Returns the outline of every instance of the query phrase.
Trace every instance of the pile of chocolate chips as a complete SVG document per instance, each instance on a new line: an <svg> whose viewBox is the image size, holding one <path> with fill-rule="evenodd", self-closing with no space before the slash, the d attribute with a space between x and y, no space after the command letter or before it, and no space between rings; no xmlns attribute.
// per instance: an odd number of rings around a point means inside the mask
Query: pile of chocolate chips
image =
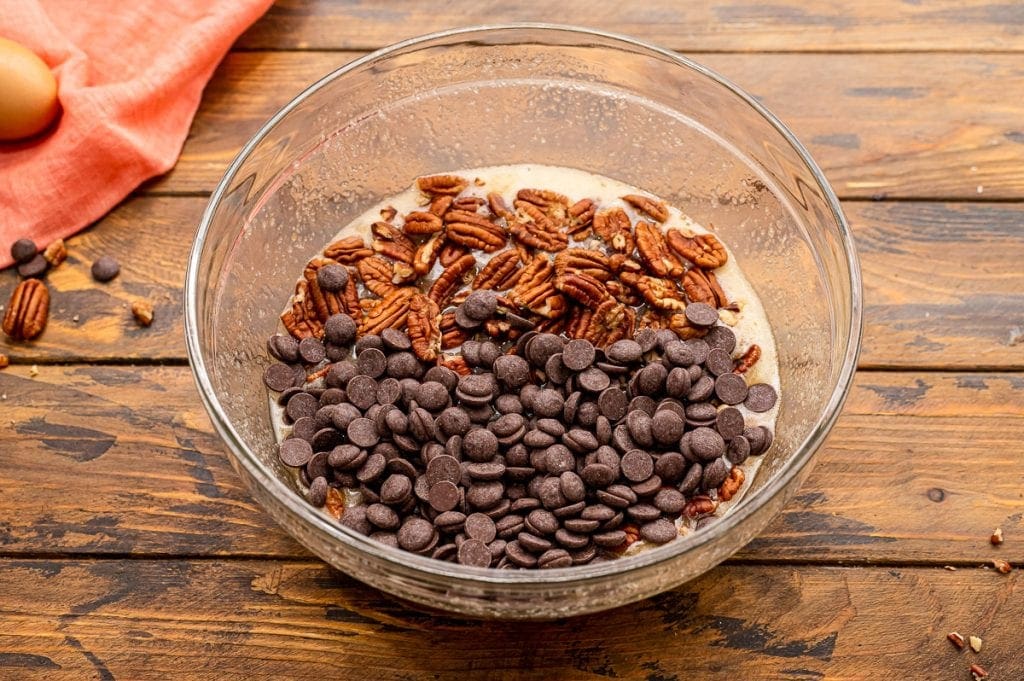
<svg viewBox="0 0 1024 681"><path fill-rule="evenodd" d="M311 503L320 507L341 488L359 490L363 504L337 509L345 526L407 551L473 566L504 568L552 568L583 564L616 556L638 538L660 545L678 537L675 521L684 514L691 518L713 514L719 488L731 478L742 483L741 463L768 450L773 436L768 427L747 427L737 403L757 413L772 409L778 396L769 384L749 385L734 369L735 336L727 326L715 324L704 338L682 341L673 331L645 329L602 350L583 340L530 331L507 352L490 342L467 341L460 350L472 373L461 376L447 367L425 365L411 353L409 336L395 328L356 341L354 362L344 351L356 338L356 322L340 313L326 321L325 340L275 335L268 342L269 353L282 362L268 367L263 380L278 396L293 432L280 445L281 462L299 469ZM307 387L302 363L316 364L327 358L323 388Z"/></svg>

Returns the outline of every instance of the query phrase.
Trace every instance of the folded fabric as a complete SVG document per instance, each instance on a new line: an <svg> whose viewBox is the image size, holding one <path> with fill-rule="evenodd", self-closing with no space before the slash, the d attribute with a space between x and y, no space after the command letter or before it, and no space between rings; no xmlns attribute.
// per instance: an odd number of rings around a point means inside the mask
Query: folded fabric
<svg viewBox="0 0 1024 681"><path fill-rule="evenodd" d="M54 129L38 139L0 145L0 267L11 264L9 246L20 237L32 238L41 248L54 239L67 236L100 218L145 179L166 172L175 164L206 83L234 40L273 3L268 0L0 0L0 34L35 51L55 72L63 112Z"/></svg>

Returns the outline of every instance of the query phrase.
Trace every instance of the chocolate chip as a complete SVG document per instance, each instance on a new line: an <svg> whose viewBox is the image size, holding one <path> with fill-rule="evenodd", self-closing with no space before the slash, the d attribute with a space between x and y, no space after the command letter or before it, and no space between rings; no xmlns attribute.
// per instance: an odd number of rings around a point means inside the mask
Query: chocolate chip
<svg viewBox="0 0 1024 681"><path fill-rule="evenodd" d="M474 513L466 517L464 525L464 532L469 538L477 540L485 544L489 544L497 535L497 529L494 520L482 513Z"/></svg>
<svg viewBox="0 0 1024 681"><path fill-rule="evenodd" d="M412 347L411 340L406 332L396 328L388 328L381 332L380 337L385 350L393 352L400 351L409 351Z"/></svg>
<svg viewBox="0 0 1024 681"><path fill-rule="evenodd" d="M324 336L327 342L335 345L344 346L349 345L356 336L357 329L357 325L353 318L343 312L329 316L324 324Z"/></svg>
<svg viewBox="0 0 1024 681"><path fill-rule="evenodd" d="M689 391L691 387L691 381L689 373L687 369L682 367L674 367L668 374L665 387L666 392L670 397L677 398L683 398Z"/></svg>
<svg viewBox="0 0 1024 681"><path fill-rule="evenodd" d="M366 512L364 507L360 506L355 506L346 508L341 520L341 524L351 530L364 535L369 535L372 530L372 526L366 518Z"/></svg>
<svg viewBox="0 0 1024 681"><path fill-rule="evenodd" d="M656 508L665 513L671 515L680 513L684 508L686 501L685 497L682 493L675 489L669 488L664 488L657 492L653 500L653 504Z"/></svg>
<svg viewBox="0 0 1024 681"><path fill-rule="evenodd" d="M317 412L318 406L318 400L309 394L304 392L300 392L293 395L288 401L286 408L286 414L293 420L297 420L304 417L311 417Z"/></svg>
<svg viewBox="0 0 1024 681"><path fill-rule="evenodd" d="M700 459L705 461L709 461L723 455L726 449L724 440L719 433L712 429L707 427L698 427L690 433L690 447L694 454Z"/></svg>
<svg viewBox="0 0 1024 681"><path fill-rule="evenodd" d="M711 326L717 322L719 318L718 311L713 307L705 303L695 302L686 306L684 313L687 320L695 326L703 327L707 327Z"/></svg>
<svg viewBox="0 0 1024 681"><path fill-rule="evenodd" d="M694 352L685 342L677 338L667 344L664 351L666 359L676 367L688 367L697 364Z"/></svg>
<svg viewBox="0 0 1024 681"><path fill-rule="evenodd" d="M485 568L491 564L492 560L491 551L485 543L475 539L467 539L457 548L457 559L460 564L469 566Z"/></svg>
<svg viewBox="0 0 1024 681"><path fill-rule="evenodd" d="M450 481L445 480L434 484L429 488L428 497L430 506L436 511L441 512L452 510L457 506L460 500L460 492L458 487Z"/></svg>
<svg viewBox="0 0 1024 681"><path fill-rule="evenodd" d="M328 292L335 293L343 291L349 282L349 272L345 266L337 264L333 264L324 266L317 270L316 275L317 282L321 289Z"/></svg>
<svg viewBox="0 0 1024 681"><path fill-rule="evenodd" d="M569 567L573 564L573 560L569 552L563 549L553 548L541 554L537 559L537 567L540 569L552 569Z"/></svg>
<svg viewBox="0 0 1024 681"><path fill-rule="evenodd" d="M481 428L477 428L470 431L464 436L462 446L463 451L466 456L473 461L480 462L490 461L497 453L499 444L494 433L488 430Z"/></svg>
<svg viewBox="0 0 1024 681"><path fill-rule="evenodd" d="M741 375L733 373L726 373L719 376L714 382L714 391L717 397L724 403L728 405L734 405L743 402L749 398L749 392L746 383ZM770 408L771 404L765 409Z"/></svg>
<svg viewBox="0 0 1024 681"><path fill-rule="evenodd" d="M321 507L325 504L328 488L328 484L325 477L321 476L313 479L309 485L309 491L307 496L309 503L316 507Z"/></svg>
<svg viewBox="0 0 1024 681"><path fill-rule="evenodd" d="M536 567L537 559L522 547L517 540L508 542L505 549L505 554L510 561L519 567L528 568Z"/></svg>
<svg viewBox="0 0 1024 681"><path fill-rule="evenodd" d="M734 367L730 354L723 349L714 347L710 349L705 365L710 373L717 376L727 373L732 372Z"/></svg>
<svg viewBox="0 0 1024 681"><path fill-rule="evenodd" d="M436 419L436 426L445 436L449 437L453 435L465 435L472 426L469 416L464 409L453 407L449 407L443 411Z"/></svg>
<svg viewBox="0 0 1024 681"><path fill-rule="evenodd" d="M630 436L633 441L641 447L653 447L654 441L652 430L652 418L648 415L646 411L639 410L629 411L626 417L626 424Z"/></svg>
<svg viewBox="0 0 1024 681"><path fill-rule="evenodd" d="M385 355L382 350L375 348L368 348L359 353L357 359L357 367L360 374L368 376L375 379L383 375L387 365L387 360Z"/></svg>
<svg viewBox="0 0 1024 681"><path fill-rule="evenodd" d="M409 477L399 474L391 474L384 482L381 486L380 495L381 501L386 504L394 506L403 504L411 497L413 490L413 486Z"/></svg>
<svg viewBox="0 0 1024 681"><path fill-rule="evenodd" d="M379 503L375 503L367 506L365 512L366 519L375 526L387 530L397 530L401 524L401 520L398 514L389 506Z"/></svg>
<svg viewBox="0 0 1024 681"><path fill-rule="evenodd" d="M328 387L339 388L346 388L351 379L358 374L358 370L353 362L347 361L340 361L330 365L325 378L325 382Z"/></svg>
<svg viewBox="0 0 1024 681"><path fill-rule="evenodd" d="M465 514L458 511L449 511L438 514L433 521L434 525L443 532L452 533L460 532L463 529L466 518Z"/></svg>
<svg viewBox="0 0 1024 681"><path fill-rule="evenodd" d="M563 353L554 353L547 361L544 367L544 372L547 379L551 382L561 385L566 383L572 375L564 363Z"/></svg>
<svg viewBox="0 0 1024 681"><path fill-rule="evenodd" d="M313 455L313 450L309 443L302 439L294 438L282 441L279 446L279 457L284 464L293 467L305 466Z"/></svg>
<svg viewBox="0 0 1024 681"><path fill-rule="evenodd" d="M691 387L685 398L688 402L702 402L710 398L715 389L715 380L708 376L701 376ZM734 374L726 374L719 379L732 375L742 379L742 378Z"/></svg>
<svg viewBox="0 0 1024 681"><path fill-rule="evenodd" d="M664 365L658 363L653 364L649 364L638 372L635 377L635 383L636 393L640 395L654 395L662 391L664 387L668 372Z"/></svg>
<svg viewBox="0 0 1024 681"><path fill-rule="evenodd" d="M720 324L712 327L703 338L706 343L713 349L718 348L730 355L734 352L737 342L736 336L733 331L726 326Z"/></svg>
<svg viewBox="0 0 1024 681"><path fill-rule="evenodd" d="M276 359L282 362L289 363L293 363L299 361L299 345L297 340L290 336L279 334L275 334L268 339L267 344L268 352Z"/></svg>
<svg viewBox="0 0 1024 681"><path fill-rule="evenodd" d="M478 482L474 482L466 493L466 499L469 504L475 508L485 510L492 508L497 504L501 502L504 491L504 487L501 482L493 481L482 481Z"/></svg>
<svg viewBox="0 0 1024 681"><path fill-rule="evenodd" d="M618 421L626 415L629 401L625 392L617 387L609 387L602 391L598 397L597 403L601 414L611 421Z"/></svg>
<svg viewBox="0 0 1024 681"><path fill-rule="evenodd" d="M533 365L537 367L543 367L551 355L562 351L563 345L562 339L558 336L548 333L540 333L529 341L526 348L526 356Z"/></svg>
<svg viewBox="0 0 1024 681"><path fill-rule="evenodd" d="M637 396L631 400L628 407L628 411L640 410L646 412L649 416L653 416L655 414L657 405L656 401L652 398L648 396Z"/></svg>
<svg viewBox="0 0 1024 681"><path fill-rule="evenodd" d="M281 363L270 365L264 372L263 379L266 386L271 390L277 392L282 392L288 388L301 384L297 379L296 371L293 366Z"/></svg>
<svg viewBox="0 0 1024 681"><path fill-rule="evenodd" d="M744 401L744 406L751 411L758 413L769 411L775 404L777 400L777 394L774 388L768 384L760 383L749 386L749 391Z"/></svg>
<svg viewBox="0 0 1024 681"><path fill-rule="evenodd" d="M606 487L614 482L618 475L618 471L608 466L598 463L593 463L583 467L580 475L587 484L592 487Z"/></svg>
<svg viewBox="0 0 1024 681"><path fill-rule="evenodd" d="M706 362L710 348L707 342L700 338L696 338L685 341L693 356L693 360L695 364L703 364Z"/></svg>
<svg viewBox="0 0 1024 681"><path fill-rule="evenodd" d="M644 524L640 528L640 535L646 540L656 544L664 544L674 539L679 535L676 527L672 521L661 518Z"/></svg>
<svg viewBox="0 0 1024 681"><path fill-rule="evenodd" d="M497 292L489 290L477 290L470 294L465 301L460 307L468 318L481 322L488 320L495 314L497 307Z"/></svg>
<svg viewBox="0 0 1024 681"><path fill-rule="evenodd" d="M563 360L565 366L573 371L582 371L590 366L594 362L596 355L594 346L590 341L583 339L575 339L568 342L565 346L562 352Z"/></svg>
<svg viewBox="0 0 1024 681"><path fill-rule="evenodd" d="M575 467L575 458L570 450L566 446L556 444L546 448L543 459L543 467L550 475L559 475L567 471L572 471Z"/></svg>
<svg viewBox="0 0 1024 681"><path fill-rule="evenodd" d="M325 349L323 343L318 339L314 337L306 337L299 342L298 348L301 359L308 364L317 364L325 359L326 355Z"/></svg>
<svg viewBox="0 0 1024 681"><path fill-rule="evenodd" d="M398 531L397 536L398 543L400 547L408 551L416 552L425 549L435 537L435 531L432 524L422 518L410 517L405 520Z"/></svg>
<svg viewBox="0 0 1024 681"><path fill-rule="evenodd" d="M650 504L640 503L628 508L626 512L631 519L639 523L646 523L651 522L661 517L661 511L656 507Z"/></svg>
<svg viewBox="0 0 1024 681"><path fill-rule="evenodd" d="M368 418L356 418L349 425L346 432L349 439L353 444L364 448L371 447L379 441L379 436L375 422Z"/></svg>
<svg viewBox="0 0 1024 681"><path fill-rule="evenodd" d="M749 442L746 437L739 435L731 439L728 444L725 457L732 463L736 465L743 464L751 453L751 447Z"/></svg>
<svg viewBox="0 0 1024 681"><path fill-rule="evenodd" d="M635 449L628 452L623 456L620 464L623 476L629 480L635 482L639 482L647 479L654 473L654 462L649 453L639 449Z"/></svg>
<svg viewBox="0 0 1024 681"><path fill-rule="evenodd" d="M603 532L592 535L592 540L599 546L606 548L615 548L621 546L626 541L627 537L625 532L621 530L612 530L614 531Z"/></svg>
<svg viewBox="0 0 1024 681"><path fill-rule="evenodd" d="M606 356L613 361L625 364L633 363L639 361L644 351L640 343L634 340L624 339L611 344L605 351Z"/></svg>
<svg viewBox="0 0 1024 681"><path fill-rule="evenodd" d="M659 457L655 463L655 473L659 476L666 482L673 483L681 479L686 469L687 464L682 455L676 452L670 452Z"/></svg>
<svg viewBox="0 0 1024 681"><path fill-rule="evenodd" d="M32 260L37 254L38 248L33 240L26 238L20 238L13 243L10 248L10 254L14 261L19 264L23 264Z"/></svg>
<svg viewBox="0 0 1024 681"><path fill-rule="evenodd" d="M351 378L346 387L346 394L351 403L358 408L365 411L377 402L377 395L378 385L376 380L369 376L360 374Z"/></svg>
<svg viewBox="0 0 1024 681"><path fill-rule="evenodd" d="M624 509L637 502L636 494L626 486L619 484L610 485L606 490L597 490L595 497L602 503L613 508Z"/></svg>
<svg viewBox="0 0 1024 681"><path fill-rule="evenodd" d="M651 431L654 439L660 446L667 446L679 441L685 429L685 422L678 414L673 411L665 409L657 412L653 418L651 424Z"/></svg>
<svg viewBox="0 0 1024 681"><path fill-rule="evenodd" d="M716 423L716 428L725 440L729 440L742 435L744 428L744 419L741 412L737 409L733 407L726 407L717 412Z"/></svg>
<svg viewBox="0 0 1024 681"><path fill-rule="evenodd" d="M541 389L532 400L532 409L537 416L544 417L556 417L562 413L564 405L564 401L562 397L556 390L550 389Z"/></svg>
<svg viewBox="0 0 1024 681"><path fill-rule="evenodd" d="M91 273L93 278L99 282L107 282L113 279L119 274L120 268L119 264L114 258L105 255L94 261L91 267Z"/></svg>
<svg viewBox="0 0 1024 681"><path fill-rule="evenodd" d="M682 481L678 486L679 491L684 494L690 494L699 488L703 477L703 466L699 463L693 463L687 471Z"/></svg>
<svg viewBox="0 0 1024 681"><path fill-rule="evenodd" d="M419 362L413 354L409 352L397 352L387 357L385 373L389 376L400 380L418 377L422 372L422 368Z"/></svg>
<svg viewBox="0 0 1024 681"><path fill-rule="evenodd" d="M705 466L702 481L702 487L707 491L714 489L721 485L728 476L729 471L723 458L717 458L709 464Z"/></svg>
<svg viewBox="0 0 1024 681"><path fill-rule="evenodd" d="M611 381L607 373L600 369L593 367L584 371L578 375L579 386L592 393L600 393L609 387Z"/></svg>

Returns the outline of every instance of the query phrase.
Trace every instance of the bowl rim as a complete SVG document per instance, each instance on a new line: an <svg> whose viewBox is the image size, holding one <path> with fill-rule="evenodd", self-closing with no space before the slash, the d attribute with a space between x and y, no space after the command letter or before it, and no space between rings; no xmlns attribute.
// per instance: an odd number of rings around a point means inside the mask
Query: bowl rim
<svg viewBox="0 0 1024 681"><path fill-rule="evenodd" d="M215 429L249 477L280 504L282 510L335 541L344 542L356 550L404 570L412 569L435 578L461 580L468 584L538 587L570 583L578 584L633 572L675 559L725 536L771 501L803 471L826 438L837 419L848 396L861 347L863 326L863 296L861 271L853 235L836 196L819 166L785 124L752 96L726 78L711 69L673 51L628 35L577 26L551 23L515 22L460 27L412 37L377 50L336 68L307 87L265 122L232 160L205 207L188 257L183 299L186 346L191 371L203 403ZM617 41L624 47L640 48L704 76L730 91L754 110L785 139L811 173L835 220L850 276L851 289L848 340L835 386L816 422L790 458L766 485L707 529L635 555L601 563L548 570L499 570L464 566L402 551L382 544L332 521L306 502L253 455L224 412L210 380L199 341L198 324L199 264L215 212L242 164L276 125L315 92L345 74L398 52L440 40L463 37L467 43L472 35L513 31L547 32Z"/></svg>

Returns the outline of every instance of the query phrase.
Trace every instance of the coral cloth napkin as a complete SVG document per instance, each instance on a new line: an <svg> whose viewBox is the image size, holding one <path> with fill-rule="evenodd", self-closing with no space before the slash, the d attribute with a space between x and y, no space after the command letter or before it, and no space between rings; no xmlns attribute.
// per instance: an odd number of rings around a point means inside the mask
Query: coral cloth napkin
<svg viewBox="0 0 1024 681"><path fill-rule="evenodd" d="M55 72L63 113L54 130L40 140L0 145L0 268L10 264L10 243L21 237L33 238L41 248L54 239L67 236L98 219L147 178L166 172L173 166L187 134L206 82L235 39L272 4L270 0L0 0L0 35L33 49Z"/></svg>

